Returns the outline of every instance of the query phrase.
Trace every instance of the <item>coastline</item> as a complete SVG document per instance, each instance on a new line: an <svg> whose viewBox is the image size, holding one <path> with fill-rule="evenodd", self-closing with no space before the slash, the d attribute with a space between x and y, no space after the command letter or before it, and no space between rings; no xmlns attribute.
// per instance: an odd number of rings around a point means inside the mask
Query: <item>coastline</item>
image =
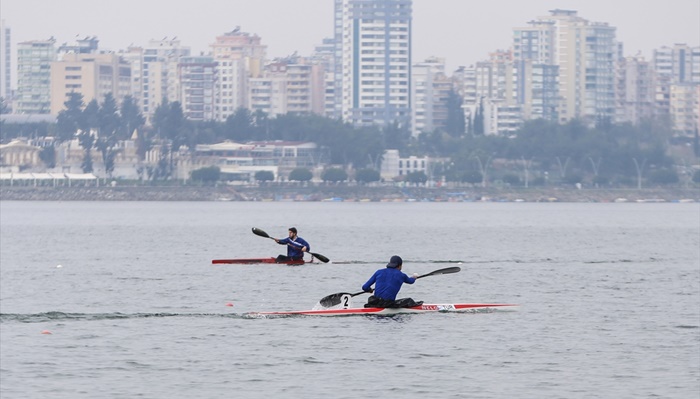
<svg viewBox="0 0 700 399"><path fill-rule="evenodd" d="M559 187L513 188L484 188L480 187L438 188L384 186L380 187L346 186L269 186L265 187L245 186L145 186L59 187L43 186L11 186L1 185L0 190L0 201L264 201L371 202L411 202L422 201L445 202L645 202L700 202L700 188L695 187L683 188L603 189L594 188L582 189Z"/></svg>

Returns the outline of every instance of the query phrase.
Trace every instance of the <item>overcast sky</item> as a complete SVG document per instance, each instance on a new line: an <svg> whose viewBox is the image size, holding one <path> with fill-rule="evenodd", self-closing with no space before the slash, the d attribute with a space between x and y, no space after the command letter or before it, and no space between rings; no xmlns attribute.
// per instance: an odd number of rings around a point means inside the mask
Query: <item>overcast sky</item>
<svg viewBox="0 0 700 399"><path fill-rule="evenodd" d="M207 51L216 36L240 26L242 31L260 36L270 58L289 55L295 51L307 56L323 38L333 36L333 0L160 0L0 0L0 16L12 30L13 53L17 42L55 37L58 43L73 42L76 36L97 36L102 49L116 50L124 49L131 44L144 46L150 40L176 36L195 52ZM593 22L605 22L617 28L617 38L625 44L625 55L633 55L640 51L649 60L652 49L676 43L684 43L694 46L700 45L700 0L413 0L413 41L414 63L432 55L445 58L449 73L460 66L487 59L489 52L511 47L512 28L526 26L527 22L554 9L578 10L578 15Z"/></svg>

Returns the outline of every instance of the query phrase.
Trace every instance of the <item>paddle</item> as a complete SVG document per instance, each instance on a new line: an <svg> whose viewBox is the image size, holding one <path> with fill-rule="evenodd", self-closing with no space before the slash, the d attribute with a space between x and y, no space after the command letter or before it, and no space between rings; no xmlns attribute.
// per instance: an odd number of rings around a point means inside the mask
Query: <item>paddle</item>
<svg viewBox="0 0 700 399"><path fill-rule="evenodd" d="M347 293L338 293L329 295L321 299L319 302L323 307L330 307L335 306L341 303L343 296L348 295L352 297L366 293L364 290L363 292L353 293L355 294ZM425 277L436 275L456 273L462 269L459 267L449 267L447 268L439 269L429 273L415 277L418 279Z"/></svg>
<svg viewBox="0 0 700 399"><path fill-rule="evenodd" d="M256 235L274 240L276 240L274 238L270 236L264 231L258 228L254 227L253 226L252 231L255 235ZM327 263L331 260L325 256L320 254L307 251L309 254L318 259L323 263Z"/></svg>

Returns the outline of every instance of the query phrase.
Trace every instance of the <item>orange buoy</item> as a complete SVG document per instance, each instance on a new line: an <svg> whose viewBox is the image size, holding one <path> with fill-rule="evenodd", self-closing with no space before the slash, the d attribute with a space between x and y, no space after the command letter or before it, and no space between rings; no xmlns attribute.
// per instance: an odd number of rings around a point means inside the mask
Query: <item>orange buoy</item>
<svg viewBox="0 0 700 399"><path fill-rule="evenodd" d="M52 332L48 330L45 330L41 331L41 334L45 334L49 335L53 333Z"/></svg>

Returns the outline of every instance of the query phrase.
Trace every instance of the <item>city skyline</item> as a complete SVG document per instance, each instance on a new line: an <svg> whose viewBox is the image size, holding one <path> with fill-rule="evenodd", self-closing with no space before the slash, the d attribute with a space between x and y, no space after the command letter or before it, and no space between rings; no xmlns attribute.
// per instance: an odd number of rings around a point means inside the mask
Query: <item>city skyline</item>
<svg viewBox="0 0 700 399"><path fill-rule="evenodd" d="M76 37L97 36L102 50L122 51L130 45L142 46L152 39L177 37L196 54L208 51L216 36L240 26L241 30L260 36L267 49L268 58L283 57L296 52L306 56L325 39L333 36L333 0L260 1L228 0L174 1L166 8L155 4L125 0L117 4L92 2L85 0L66 0L54 3L46 3L39 0L4 0L0 5L1 17L12 31L13 54L18 42L47 39L52 36L60 43L72 43ZM487 58L491 51L508 49L511 45L513 28L525 26L528 22L557 8L576 10L580 16L590 21L606 23L615 28L617 40L624 43L624 55L641 54L649 59L653 49L682 42L695 47L700 39L700 3L695 0L675 0L642 2L618 1L614 10L610 10L610 2L573 0L569 1L539 0L524 2L509 0L481 4L455 0L413 0L413 63L432 56L444 58L449 72ZM106 26L98 14L106 14L114 24ZM207 22L191 22L192 15L199 15ZM633 7L634 12L623 12ZM205 13L200 9L213 10ZM463 41L465 45L454 46Z"/></svg>

